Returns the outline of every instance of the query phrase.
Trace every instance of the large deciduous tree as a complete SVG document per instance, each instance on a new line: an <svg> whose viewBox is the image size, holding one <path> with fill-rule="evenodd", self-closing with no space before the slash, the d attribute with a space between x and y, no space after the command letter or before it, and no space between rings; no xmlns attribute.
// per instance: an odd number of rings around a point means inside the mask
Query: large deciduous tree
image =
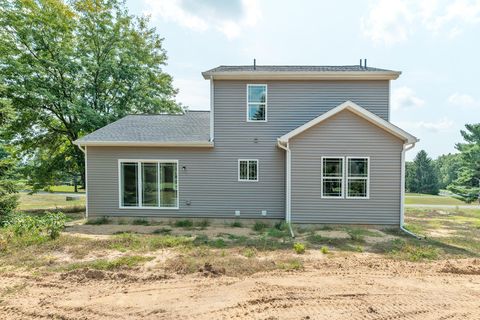
<svg viewBox="0 0 480 320"><path fill-rule="evenodd" d="M29 160L29 175L36 188L46 186L57 176L67 174L84 176L83 153L72 143L78 138L128 114L141 113L180 112L181 108L174 100L176 91L172 86L172 78L161 69L166 63L166 53L162 46L162 40L153 28L148 27L148 20L143 17L135 17L129 14L122 0L74 0L67 3L60 0L0 0L0 81L4 88L0 97L9 99L14 110L14 116L2 130L3 138L16 147L22 160Z"/></svg>
<svg viewBox="0 0 480 320"><path fill-rule="evenodd" d="M448 189L459 196L463 200L470 203L478 199L480 203L480 124L465 124L466 130L461 130L461 134L465 141L465 143L456 143L456 149L460 151L460 167L458 171L458 177L452 184L448 186Z"/></svg>

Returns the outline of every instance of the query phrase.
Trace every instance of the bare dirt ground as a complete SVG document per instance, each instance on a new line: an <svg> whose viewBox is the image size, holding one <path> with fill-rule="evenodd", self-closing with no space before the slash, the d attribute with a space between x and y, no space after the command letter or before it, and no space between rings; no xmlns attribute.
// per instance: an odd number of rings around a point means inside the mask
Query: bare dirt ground
<svg viewBox="0 0 480 320"><path fill-rule="evenodd" d="M328 256L313 252L304 256L304 270L294 271L275 271L259 273L243 278L218 275L208 266L201 272L188 275L168 274L142 268L114 272L86 269L79 269L68 272L37 275L8 272L0 275L0 319L130 319L134 318L157 319L346 319L480 319L480 259L462 259L416 263L387 259L375 254L339 254Z"/></svg>

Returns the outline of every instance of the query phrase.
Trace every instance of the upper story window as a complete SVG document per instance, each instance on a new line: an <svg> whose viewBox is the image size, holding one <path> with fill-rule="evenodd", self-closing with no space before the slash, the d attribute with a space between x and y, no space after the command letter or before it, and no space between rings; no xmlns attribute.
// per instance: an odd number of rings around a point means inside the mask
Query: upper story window
<svg viewBox="0 0 480 320"><path fill-rule="evenodd" d="M247 121L252 122L258 121L261 122L267 122L267 85L263 84L247 84Z"/></svg>

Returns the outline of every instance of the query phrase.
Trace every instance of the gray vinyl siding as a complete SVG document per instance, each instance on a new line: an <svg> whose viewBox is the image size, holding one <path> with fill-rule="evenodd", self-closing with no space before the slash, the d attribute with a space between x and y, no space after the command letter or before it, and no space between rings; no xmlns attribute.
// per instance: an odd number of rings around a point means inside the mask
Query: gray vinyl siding
<svg viewBox="0 0 480 320"><path fill-rule="evenodd" d="M400 220L400 207L401 153L403 145L402 141L349 111L342 111L331 118L293 138L290 143L292 166L292 221L298 223L338 223L361 224L381 224L398 225ZM370 157L370 199L329 199L321 198L321 156L332 157L362 156Z"/></svg>
<svg viewBox="0 0 480 320"><path fill-rule="evenodd" d="M236 209L241 211L240 218L285 218L285 152L276 146L276 139L286 133L344 102L350 100L385 119L388 119L388 101L389 85L388 81L263 81L259 82L243 81L215 81L214 100L214 148L157 148L111 147L88 147L88 199L90 216L147 216L233 218ZM118 209L118 159L170 159L179 160L179 209ZM246 121L246 87L248 83L263 83L268 85L268 122L256 123ZM238 160L240 159L259 159L259 182L238 182ZM267 217L261 215L262 210L267 210Z"/></svg>

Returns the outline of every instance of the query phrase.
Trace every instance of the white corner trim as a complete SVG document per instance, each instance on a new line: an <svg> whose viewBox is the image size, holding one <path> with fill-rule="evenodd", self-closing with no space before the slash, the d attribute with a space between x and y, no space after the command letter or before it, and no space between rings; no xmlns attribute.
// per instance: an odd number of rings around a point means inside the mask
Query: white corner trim
<svg viewBox="0 0 480 320"><path fill-rule="evenodd" d="M286 177L285 200L285 217L286 223L290 225L291 221L291 148L290 150L288 141L284 146L279 140L277 140L277 144L278 146L286 151ZM293 236L293 232L294 231L290 230L292 234Z"/></svg>
<svg viewBox="0 0 480 320"><path fill-rule="evenodd" d="M384 130L403 140L407 143L415 143L419 141L416 137L410 134L389 122L383 119L369 111L361 107L353 102L349 100L345 102L297 128L284 135L279 138L280 142L286 143L290 139L340 112L344 110L348 110L352 112Z"/></svg>
<svg viewBox="0 0 480 320"><path fill-rule="evenodd" d="M210 119L210 142L213 142L214 140L214 95L215 94L214 89L214 82L213 75L210 80L210 115L209 113Z"/></svg>
<svg viewBox="0 0 480 320"><path fill-rule="evenodd" d="M196 142L182 141L167 142L145 141L74 141L74 144L81 146L122 146L129 147L127 146L140 147L214 147L214 143L210 141L200 141Z"/></svg>
<svg viewBox="0 0 480 320"><path fill-rule="evenodd" d="M88 148L89 147L85 146L85 150L84 155L85 153L85 160L84 158L85 164L85 182L84 180L85 186L85 193L86 207L86 211L85 216L88 221L89 214L89 210L88 191Z"/></svg>

